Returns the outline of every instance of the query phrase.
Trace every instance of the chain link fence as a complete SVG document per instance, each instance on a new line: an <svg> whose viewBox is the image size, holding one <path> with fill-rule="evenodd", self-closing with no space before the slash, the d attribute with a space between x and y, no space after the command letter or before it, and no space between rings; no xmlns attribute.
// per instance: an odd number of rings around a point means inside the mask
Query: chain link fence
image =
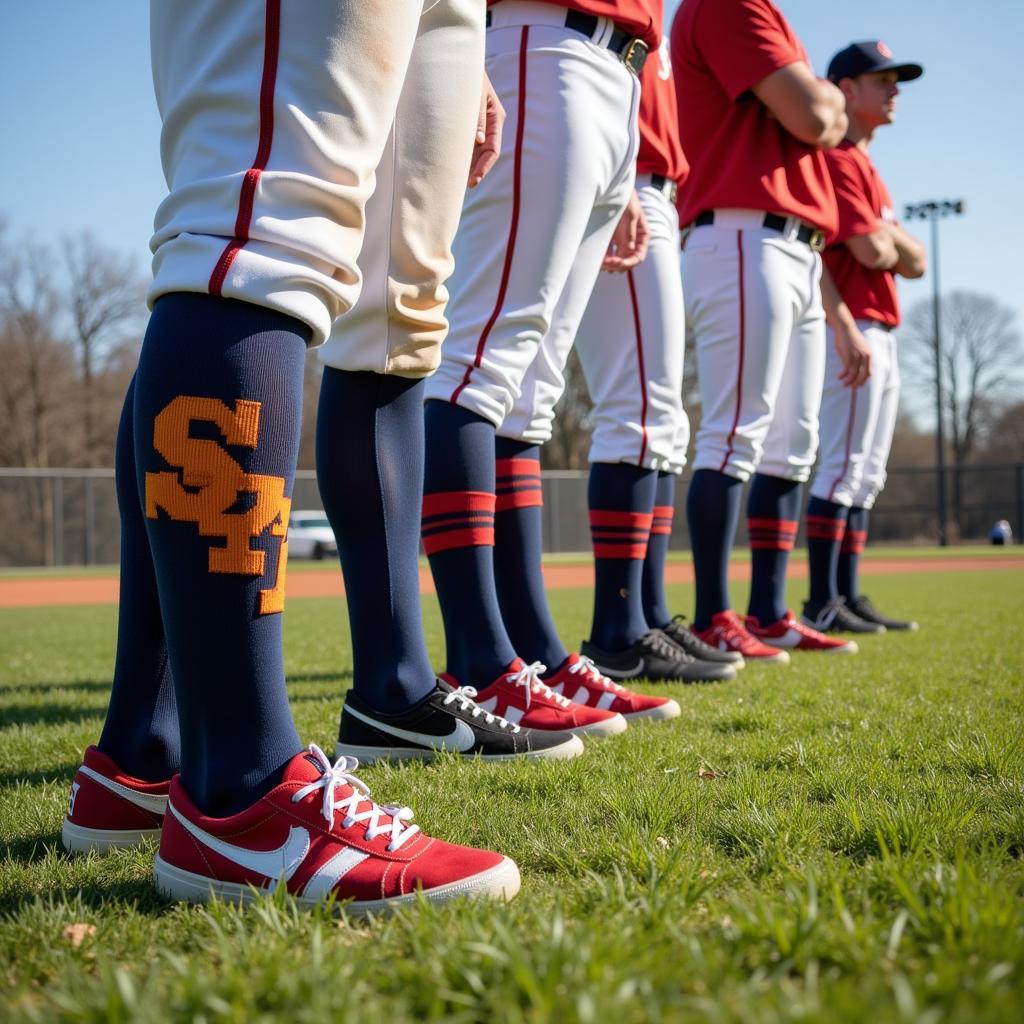
<svg viewBox="0 0 1024 1024"><path fill-rule="evenodd" d="M0 469L0 567L113 565L119 561L119 523L113 469ZM951 541L984 542L994 521L1008 519L1018 544L1024 539L1024 462L950 466L946 475ZM888 484L871 517L871 538L873 543L935 543L938 533L936 470L932 467L890 467ZM590 551L586 471L548 471L543 474L545 551L552 553ZM298 472L292 497L294 510L322 508L314 473L304 469ZM684 509L688 475L679 478L671 547L686 550L689 545ZM746 540L741 516L739 544Z"/></svg>

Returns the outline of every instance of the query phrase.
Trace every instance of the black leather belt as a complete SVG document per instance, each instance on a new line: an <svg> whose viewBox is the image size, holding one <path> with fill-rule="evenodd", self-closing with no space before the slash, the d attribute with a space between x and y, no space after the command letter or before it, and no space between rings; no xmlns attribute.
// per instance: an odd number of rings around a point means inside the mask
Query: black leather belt
<svg viewBox="0 0 1024 1024"><path fill-rule="evenodd" d="M610 39L602 45L618 55L628 70L639 77L650 50L645 42L615 25ZM565 26L590 38L593 42L598 43L595 38L602 20L595 15L588 14L574 10L569 10L566 15ZM490 28L492 21L491 10L486 12L486 25Z"/></svg>
<svg viewBox="0 0 1024 1024"><path fill-rule="evenodd" d="M801 223L796 235L797 240L809 246L813 250L820 253L825 247L826 236L825 232L806 224ZM791 219L772 213L765 213L762 223L765 228L781 233L786 233ZM713 225L715 220L713 211L706 210L699 213L692 223L692 227Z"/></svg>
<svg viewBox="0 0 1024 1024"><path fill-rule="evenodd" d="M652 186L665 194L673 204L676 202L678 188L677 183L660 174L650 174L650 181Z"/></svg>

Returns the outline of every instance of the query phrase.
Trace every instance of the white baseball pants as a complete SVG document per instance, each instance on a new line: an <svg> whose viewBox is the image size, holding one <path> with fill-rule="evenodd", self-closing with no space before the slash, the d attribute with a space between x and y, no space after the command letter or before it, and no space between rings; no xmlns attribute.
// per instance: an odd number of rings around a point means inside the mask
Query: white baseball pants
<svg viewBox="0 0 1024 1024"><path fill-rule="evenodd" d="M567 10L553 5L505 1L491 9L492 24L487 33L486 69L508 115L502 155L486 179L467 194L454 249L457 264L451 282L450 330L438 372L427 382L427 398L456 403L491 421L503 435L542 443L550 438L550 422L534 428L532 411L559 396L564 385L562 371L613 232L633 186L638 139L636 121L640 85L615 54L563 25ZM507 419L516 406L516 419Z"/></svg>
<svg viewBox="0 0 1024 1024"><path fill-rule="evenodd" d="M900 383L895 333L874 321L860 320L858 325L870 347L872 359L872 375L859 389L844 388L838 379L841 367L832 342L832 333L829 329L825 382L820 415L821 453L811 490L813 496L845 506L872 508L886 481L886 468L898 414Z"/></svg>
<svg viewBox="0 0 1024 1024"><path fill-rule="evenodd" d="M385 4L345 0L310 5L268 0L192 0L151 0L153 71L158 104L163 118L162 157L170 193L157 212L153 239L154 275L149 302L170 291L200 291L270 307L309 323L317 345L326 340L336 319L355 304L363 281L358 263L368 215L373 217L365 259L373 275L374 303L388 312L387 329L347 323L333 350L332 365L421 376L432 371L444 331L445 280L451 269L450 241L469 164L482 75L483 0L398 0ZM381 163L390 136L389 161Z"/></svg>
<svg viewBox="0 0 1024 1024"><path fill-rule="evenodd" d="M600 274L575 341L594 407L594 425L589 458L590 462L626 462L640 467L680 473L685 465L690 426L682 404L682 390L685 326L682 281L680 273L678 213L666 191L651 184L650 174L637 177L637 191L650 228L650 240L646 261L625 274ZM553 420L554 405L540 411Z"/></svg>
<svg viewBox="0 0 1024 1024"><path fill-rule="evenodd" d="M695 339L702 412L693 469L713 469L746 481L754 472L805 482L814 463L818 439L818 418L825 368L825 318L820 292L821 256L796 238L799 222L789 219L785 233L763 227L764 212L744 210L715 210L715 224L694 228L686 241L684 269L687 321Z"/></svg>

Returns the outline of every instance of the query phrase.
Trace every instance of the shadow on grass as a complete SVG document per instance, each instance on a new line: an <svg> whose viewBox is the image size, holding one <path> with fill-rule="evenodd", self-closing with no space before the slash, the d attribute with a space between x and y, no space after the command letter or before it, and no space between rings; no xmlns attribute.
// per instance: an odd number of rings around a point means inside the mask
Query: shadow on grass
<svg viewBox="0 0 1024 1024"><path fill-rule="evenodd" d="M0 729L18 725L45 725L77 723L103 716L106 706L85 707L54 703L44 705L32 704L15 704L0 708Z"/></svg>
<svg viewBox="0 0 1024 1024"><path fill-rule="evenodd" d="M350 684L353 677L352 668L334 672L302 672L286 674L286 683L323 682L336 682L341 683L346 681Z"/></svg>
<svg viewBox="0 0 1024 1024"><path fill-rule="evenodd" d="M111 685L111 680L82 680L62 682L47 682L13 683L0 687L0 694L9 693L27 694L31 693L48 694L62 690L85 692L109 692Z"/></svg>
<svg viewBox="0 0 1024 1024"><path fill-rule="evenodd" d="M53 766L45 770L27 771L10 771L0 772L0 790L14 786L20 783L32 785L59 782L70 784L78 767L80 762L76 761Z"/></svg>
<svg viewBox="0 0 1024 1024"><path fill-rule="evenodd" d="M23 909L39 900L58 902L78 903L79 898L86 907L111 911L116 914L118 905L149 917L159 917L173 909L175 904L164 900L157 892L150 877L137 879L102 881L92 881L80 886L58 885L44 892L25 890L10 892L0 897L0 916L13 916Z"/></svg>

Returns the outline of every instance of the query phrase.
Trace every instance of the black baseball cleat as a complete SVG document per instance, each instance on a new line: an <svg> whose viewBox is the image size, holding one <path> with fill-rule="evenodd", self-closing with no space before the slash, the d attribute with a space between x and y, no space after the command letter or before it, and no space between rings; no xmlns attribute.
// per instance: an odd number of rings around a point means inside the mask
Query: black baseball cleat
<svg viewBox="0 0 1024 1024"><path fill-rule="evenodd" d="M801 619L804 625L823 633L838 633L878 634L886 632L886 627L879 623L863 619L847 606L844 597L835 597L825 602L817 604L805 602Z"/></svg>
<svg viewBox="0 0 1024 1024"><path fill-rule="evenodd" d="M700 661L727 664L738 670L746 666L743 657L738 651L722 650L705 642L698 637L687 627L685 617L677 614L670 622L660 629L664 634L691 657Z"/></svg>
<svg viewBox="0 0 1024 1024"><path fill-rule="evenodd" d="M697 660L677 645L661 630L654 629L649 631L624 650L615 652L605 651L586 641L582 644L581 653L594 662L602 674L618 681L644 678L654 681L707 682L732 680L737 676L734 665Z"/></svg>
<svg viewBox="0 0 1024 1024"><path fill-rule="evenodd" d="M455 688L438 679L435 689L424 699L408 710L394 715L383 714L370 707L352 691L347 694L342 710L335 756L356 756L364 764L383 759L431 759L440 751L452 751L464 757L493 761L573 758L584 752L582 740L568 732L535 730L521 727L483 709L474 702L476 691L469 687Z"/></svg>
<svg viewBox="0 0 1024 1024"><path fill-rule="evenodd" d="M884 615L876 609L866 595L861 594L854 600L848 603L851 610L859 617L864 620L881 626L890 631L917 631L919 627L917 622L912 620L895 620Z"/></svg>

